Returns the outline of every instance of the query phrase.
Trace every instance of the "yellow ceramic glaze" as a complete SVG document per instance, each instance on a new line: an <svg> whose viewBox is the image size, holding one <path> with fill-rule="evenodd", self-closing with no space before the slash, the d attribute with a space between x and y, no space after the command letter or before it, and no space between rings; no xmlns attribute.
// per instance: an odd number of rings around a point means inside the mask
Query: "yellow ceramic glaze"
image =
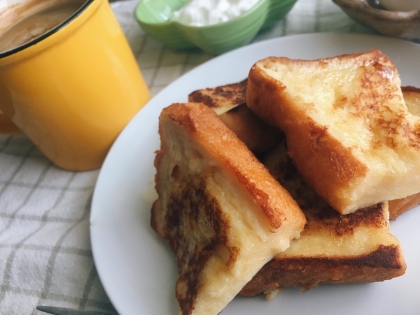
<svg viewBox="0 0 420 315"><path fill-rule="evenodd" d="M13 54L0 58L0 108L35 144L46 156L58 166L70 170L88 170L100 167L107 153L117 136L131 119L149 99L150 95L133 54L107 0L93 0L84 10L69 23L41 41Z"/></svg>

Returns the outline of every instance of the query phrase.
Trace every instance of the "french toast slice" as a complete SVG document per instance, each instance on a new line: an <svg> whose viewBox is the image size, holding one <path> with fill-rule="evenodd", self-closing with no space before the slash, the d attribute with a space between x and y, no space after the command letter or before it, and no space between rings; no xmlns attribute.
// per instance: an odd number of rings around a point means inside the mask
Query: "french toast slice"
<svg viewBox="0 0 420 315"><path fill-rule="evenodd" d="M288 250L278 255L265 265L247 285L241 290L241 294L251 296L264 292L268 295L272 292L287 286L298 286L305 290L323 283L355 283L381 281L402 275L406 267L400 244L389 232L387 203L381 203L345 216L341 215L335 211L305 183L298 173L287 153L284 133L280 133L275 137L281 141L278 147L267 154L264 160L275 176L301 205L307 218L307 223L300 239L292 242ZM230 110L232 115L238 115L233 121L237 121L246 128L249 124L241 122L242 117L234 109L235 103L230 100L242 100L245 96L245 89L231 89L233 85L229 85L229 94L214 92L223 91L226 86L215 87L194 92L206 93L206 100L202 102L212 108L219 108L219 116ZM416 201L415 195L410 197L393 201L394 207L389 207L394 219L403 212L414 206ZM407 99L407 108L415 107L414 96ZM230 125L230 121L224 121L227 126L234 130L236 125ZM237 102L236 107L244 106L241 102ZM367 240L363 237L372 237L373 241ZM323 249L324 245L328 250ZM311 251L306 250L311 247Z"/></svg>
<svg viewBox="0 0 420 315"><path fill-rule="evenodd" d="M275 145L279 132L277 128L268 125L255 115L245 104L247 79L239 82L210 88L206 88L194 91L188 95L188 102L199 102L203 103L214 110L225 124L242 140L253 153L259 155L267 151Z"/></svg>
<svg viewBox="0 0 420 315"><path fill-rule="evenodd" d="M215 315L220 313L242 288L260 269L278 253L287 249L292 239L298 237L305 224L305 218L302 212L288 192L278 183L232 131L227 128L214 111L200 103L188 103L184 104L174 104L162 110L159 120L159 130L161 145L155 156L157 199L153 205L151 215L151 226L169 245L176 257L179 272L175 291L181 315Z"/></svg>
<svg viewBox="0 0 420 315"><path fill-rule="evenodd" d="M403 198L389 201L390 220L396 220L397 217L408 210L409 210L420 204L420 193L419 193ZM408 110L411 114L416 116L420 116L420 88L409 86L401 87L406 106Z"/></svg>
<svg viewBox="0 0 420 315"><path fill-rule="evenodd" d="M215 111L226 125L229 128L256 154L260 155L273 147L285 135L276 128L268 126L251 111L245 104L247 79L245 80L235 83L197 90L193 92L189 95L189 101L194 102L201 102ZM390 220L395 220L398 216L420 204L420 193L403 198L389 201L389 214ZM420 89L412 86L403 86L402 89L404 100L409 112L416 116L420 116Z"/></svg>
<svg viewBox="0 0 420 315"><path fill-rule="evenodd" d="M374 49L365 53L344 55L316 60L295 60L283 57L270 57L256 62L249 72L246 102L253 112L269 124L277 127L286 133L289 153L306 182L336 210L343 214L349 214L361 208L371 206L383 201L403 198L420 193L420 117L411 115L404 104L398 71L390 59L380 51Z"/></svg>
<svg viewBox="0 0 420 315"><path fill-rule="evenodd" d="M352 214L342 215L333 209L313 190L307 185L299 174L287 152L285 137L278 145L266 155L263 162L278 181L290 192L305 214L307 221L299 239L293 241L290 247L285 251L276 255L272 260L265 265L241 291L244 296L252 296L263 292L268 294L289 286L300 287L304 290L326 283L335 284L361 283L382 281L403 275L406 269L406 265L400 243L390 232L388 206L386 202L358 210Z"/></svg>

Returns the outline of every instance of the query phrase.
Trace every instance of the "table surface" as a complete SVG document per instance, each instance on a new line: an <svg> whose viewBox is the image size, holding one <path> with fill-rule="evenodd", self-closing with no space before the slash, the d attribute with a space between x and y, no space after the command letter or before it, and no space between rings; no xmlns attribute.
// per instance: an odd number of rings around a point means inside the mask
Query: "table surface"
<svg viewBox="0 0 420 315"><path fill-rule="evenodd" d="M0 136L0 313L9 315L42 314L34 309L38 305L51 305L81 309L115 311L102 286L94 265L89 237L89 220L91 200L97 178L100 170L85 172L67 172L56 167L44 157L24 134L12 136ZM196 50L187 52L170 50L146 35L134 20L133 11L137 1L128 0L110 3L125 33L153 96L182 75L198 65L215 57ZM258 34L254 42L270 38L302 33L334 32L373 33L349 19L331 0L299 0L286 18L276 23L273 27Z"/></svg>

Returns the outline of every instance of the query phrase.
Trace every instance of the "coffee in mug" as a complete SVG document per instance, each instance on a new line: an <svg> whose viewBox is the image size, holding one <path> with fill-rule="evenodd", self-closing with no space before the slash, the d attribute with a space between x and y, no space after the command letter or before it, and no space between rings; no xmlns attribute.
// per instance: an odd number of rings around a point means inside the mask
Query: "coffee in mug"
<svg viewBox="0 0 420 315"><path fill-rule="evenodd" d="M41 0L32 0L22 4L15 4L7 7L0 16L0 53L17 47L41 36L70 18L87 0L82 0L67 1L59 0L49 1Z"/></svg>

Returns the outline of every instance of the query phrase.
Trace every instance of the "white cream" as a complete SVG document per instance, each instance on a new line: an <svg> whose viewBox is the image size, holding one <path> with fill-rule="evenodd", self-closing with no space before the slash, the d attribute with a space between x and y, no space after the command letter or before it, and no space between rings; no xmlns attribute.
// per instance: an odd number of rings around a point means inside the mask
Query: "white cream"
<svg viewBox="0 0 420 315"><path fill-rule="evenodd" d="M192 26L205 26L217 24L225 22L243 14L254 6L259 0L192 0L179 10L174 12L172 16L172 20L184 24Z"/></svg>

